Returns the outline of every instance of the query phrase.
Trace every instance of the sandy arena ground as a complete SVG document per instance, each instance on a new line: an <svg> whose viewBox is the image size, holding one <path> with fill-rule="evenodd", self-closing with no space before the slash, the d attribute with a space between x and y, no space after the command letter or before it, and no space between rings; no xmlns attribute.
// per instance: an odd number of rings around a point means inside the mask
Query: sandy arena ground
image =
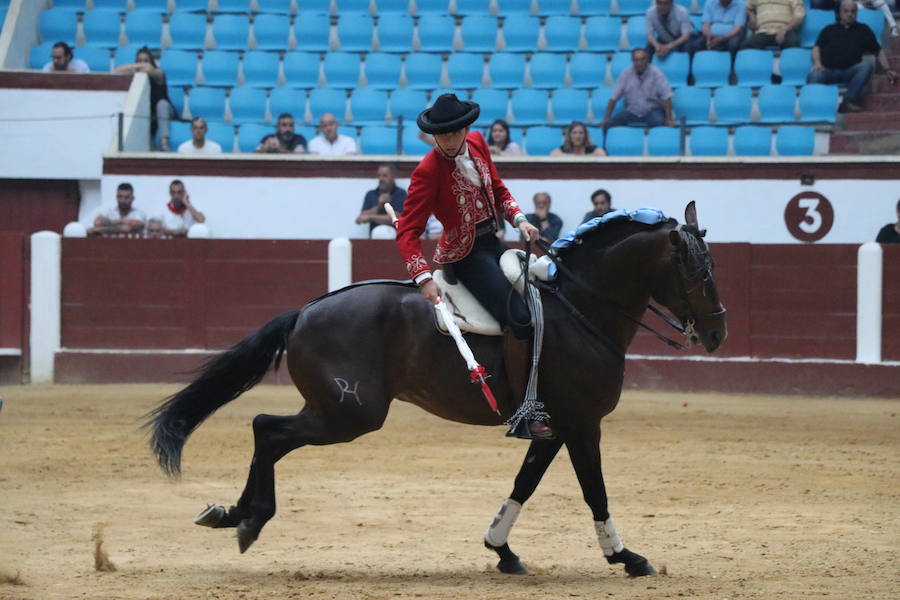
<svg viewBox="0 0 900 600"><path fill-rule="evenodd" d="M0 415L0 593L3 600L97 599L444 598L460 599L631 598L900 599L900 416L899 401L629 393L605 424L603 449L611 509L627 547L648 557L666 576L631 579L602 560L590 518L565 452L561 453L514 529L510 543L533 573L525 577L505 576L494 571L495 557L481 547L481 535L510 486L527 444L503 438L503 429L467 427L443 421L397 402L384 430L345 445L297 450L282 461L277 468L279 512L246 555L239 555L232 531L195 527L190 521L207 502L232 504L242 489L251 454L251 417L260 412L289 414L302 402L293 387L258 387L201 425L186 447L182 482L167 481L156 467L137 428L139 416L175 388L149 385L18 387L0 389L5 405ZM117 571L95 572L92 531L103 524L104 548Z"/></svg>

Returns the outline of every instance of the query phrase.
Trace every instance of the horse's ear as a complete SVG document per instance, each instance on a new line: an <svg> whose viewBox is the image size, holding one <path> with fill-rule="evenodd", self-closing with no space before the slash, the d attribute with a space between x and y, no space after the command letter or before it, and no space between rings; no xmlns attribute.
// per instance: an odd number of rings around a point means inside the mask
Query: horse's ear
<svg viewBox="0 0 900 600"><path fill-rule="evenodd" d="M699 229L698 221L696 211L695 201L691 201L687 206L685 210L685 223L690 226Z"/></svg>
<svg viewBox="0 0 900 600"><path fill-rule="evenodd" d="M669 233L669 238L672 245L678 248L682 242L682 238L680 232L676 229L672 229Z"/></svg>

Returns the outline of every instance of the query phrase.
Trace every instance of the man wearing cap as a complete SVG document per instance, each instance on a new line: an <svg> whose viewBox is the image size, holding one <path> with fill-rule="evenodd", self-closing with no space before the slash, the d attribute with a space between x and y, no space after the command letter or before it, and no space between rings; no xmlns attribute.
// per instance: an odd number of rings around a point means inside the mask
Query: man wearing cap
<svg viewBox="0 0 900 600"><path fill-rule="evenodd" d="M422 131L433 136L435 148L429 152L412 173L403 212L398 222L396 242L410 276L421 288L422 295L435 304L442 293L432 277L429 265L423 253L420 239L432 214L440 221L444 229L436 248L434 262L452 266L453 273L497 320L505 328L509 327L517 340L528 340L532 334L529 311L522 298L513 292L508 315L507 304L511 287L498 264L499 257L508 248L494 235L505 219L518 229L523 239L532 242L538 240L539 232L528 220L500 178L484 138L477 132L470 133L470 126L479 116L480 108L477 103L459 100L454 94L444 94L417 117L417 124ZM550 438L554 434L545 424L535 421L530 423L526 437Z"/></svg>

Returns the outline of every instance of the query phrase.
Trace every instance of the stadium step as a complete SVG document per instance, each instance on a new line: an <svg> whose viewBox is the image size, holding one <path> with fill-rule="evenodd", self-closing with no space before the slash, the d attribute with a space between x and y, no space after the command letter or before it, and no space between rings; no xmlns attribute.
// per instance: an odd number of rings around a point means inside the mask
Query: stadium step
<svg viewBox="0 0 900 600"><path fill-rule="evenodd" d="M844 131L896 132L900 132L900 111L880 111L873 112L848 113L844 115Z"/></svg>
<svg viewBox="0 0 900 600"><path fill-rule="evenodd" d="M888 112L900 106L900 91L893 93L875 93L864 97L862 104L866 111L881 112Z"/></svg>
<svg viewBox="0 0 900 600"><path fill-rule="evenodd" d="M833 134L830 139L829 154L848 154L893 155L900 154L900 133L889 134L868 132L844 132Z"/></svg>

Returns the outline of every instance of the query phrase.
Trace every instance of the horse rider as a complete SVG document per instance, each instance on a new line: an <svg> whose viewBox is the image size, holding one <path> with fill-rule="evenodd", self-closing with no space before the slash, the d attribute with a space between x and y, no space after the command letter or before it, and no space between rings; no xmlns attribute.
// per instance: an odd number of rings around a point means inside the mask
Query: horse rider
<svg viewBox="0 0 900 600"><path fill-rule="evenodd" d="M417 124L422 132L433 136L435 148L427 154L413 172L402 214L397 225L396 242L410 276L420 287L422 295L432 303L439 301L441 292L431 273L419 240L432 213L444 227L433 258L468 288L475 297L504 328L507 359L512 355L527 353L527 343L533 332L529 310L521 296L514 292L498 263L500 255L507 249L496 234L505 219L518 229L523 239L533 243L539 236L538 228L531 225L499 176L485 140L479 132L470 132L470 125L479 117L480 107L476 102L460 101L453 93L442 95L417 117ZM528 419L528 425L510 433L518 437L544 439L552 437L553 431L547 424L535 419ZM512 384L516 379L515 364L506 360Z"/></svg>

